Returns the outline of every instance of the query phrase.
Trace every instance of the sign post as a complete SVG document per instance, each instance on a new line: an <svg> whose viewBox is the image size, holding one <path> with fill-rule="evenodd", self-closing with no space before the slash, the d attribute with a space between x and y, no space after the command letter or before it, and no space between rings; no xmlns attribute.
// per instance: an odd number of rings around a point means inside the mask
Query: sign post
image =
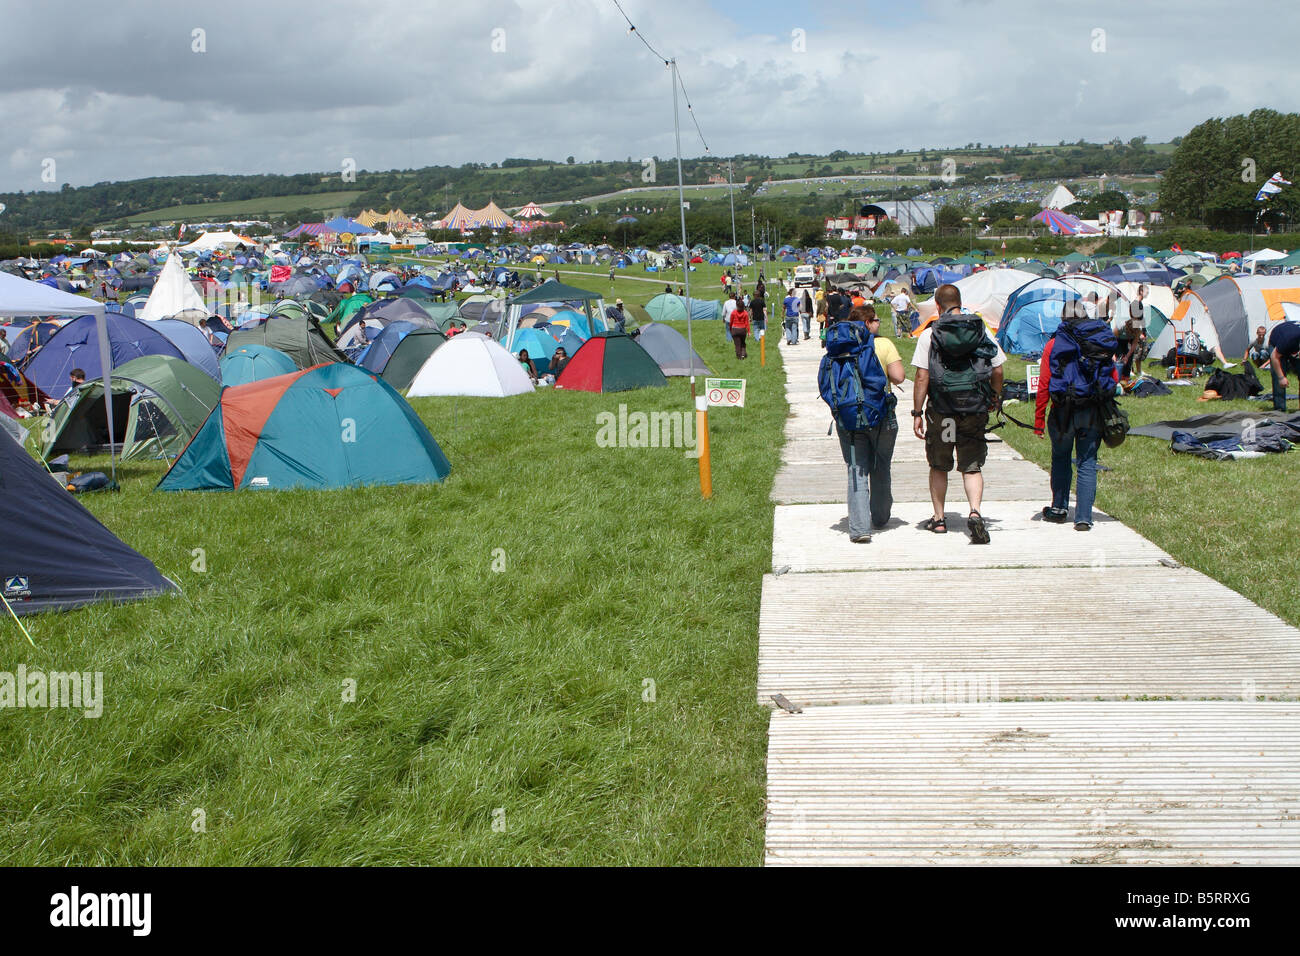
<svg viewBox="0 0 1300 956"><path fill-rule="evenodd" d="M705 393L708 405L716 407L744 407L745 401L746 379L705 378Z"/></svg>

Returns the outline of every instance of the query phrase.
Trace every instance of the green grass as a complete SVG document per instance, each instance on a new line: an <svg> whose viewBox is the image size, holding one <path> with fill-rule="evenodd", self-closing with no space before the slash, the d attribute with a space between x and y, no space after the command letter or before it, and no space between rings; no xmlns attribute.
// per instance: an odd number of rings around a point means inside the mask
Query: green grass
<svg viewBox="0 0 1300 956"><path fill-rule="evenodd" d="M180 205L141 213L128 217L128 223L150 223L174 220L220 220L282 214L308 208L325 218L341 213L343 209L361 195L361 191L341 191L339 192L313 193L233 201Z"/></svg>
<svg viewBox="0 0 1300 956"><path fill-rule="evenodd" d="M1300 590L1294 586L1295 557L1292 531L1300 503L1300 453L1294 451L1253 460L1216 462L1171 452L1168 441L1132 436L1116 449L1103 448L1100 459L1108 470L1099 475L1097 507L1129 525L1185 565L1215 578L1293 625L1300 626ZM1213 412L1239 410L1264 415L1271 404L1242 401L1198 402L1205 378L1192 387L1177 387L1170 396L1120 399L1133 427L1163 420L1176 420ZM1046 469L1050 464L1050 443L1010 423L996 433L1028 459ZM1005 367L1008 380L1025 381L1025 361L1010 355ZM1027 423L1033 422L1032 404L1008 404L1009 413ZM898 342L905 359L910 361L915 340ZM1050 504L1050 490L1044 473L1043 504ZM1266 393L1272 388L1266 371L1259 374ZM1147 366L1145 370L1163 378L1163 368ZM887 317L881 327L892 328L892 320Z"/></svg>
<svg viewBox="0 0 1300 956"><path fill-rule="evenodd" d="M102 521L184 587L183 596L30 618L36 651L9 624L6 667L103 671L106 703L98 720L63 711L8 711L0 722L0 751L8 771L0 788L0 860L7 864L758 864L762 855L766 710L754 701L760 578L769 567L773 508L768 500L786 408L779 352L772 349L766 369L730 358L718 323L696 325L696 347L718 373L749 376L749 406L712 414L713 500L700 500L697 462L676 449L604 449L594 444L600 410L691 410L687 383L605 396L547 390L507 400L418 398L412 402L454 465L445 484L321 492L155 493L162 463L121 467L122 492L82 499ZM195 808L206 811L207 833L191 830ZM191 571L196 547L206 550L206 572ZM356 681L356 703L342 702L346 680ZM655 681L656 702L643 701L646 679ZM504 810L504 832L492 829L497 808Z"/></svg>

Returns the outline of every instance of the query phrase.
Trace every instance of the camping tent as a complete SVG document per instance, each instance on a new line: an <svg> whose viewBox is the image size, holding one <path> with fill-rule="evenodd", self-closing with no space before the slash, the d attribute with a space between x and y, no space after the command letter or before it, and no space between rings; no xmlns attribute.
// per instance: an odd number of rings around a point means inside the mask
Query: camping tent
<svg viewBox="0 0 1300 956"><path fill-rule="evenodd" d="M513 349L513 339L525 306L534 305L564 306L569 308L580 307L590 323L593 316L604 315L604 302L601 294L565 285L554 278L549 280L512 299L506 309L506 331L503 337L507 349Z"/></svg>
<svg viewBox="0 0 1300 956"><path fill-rule="evenodd" d="M101 351L94 348L101 320L92 315L84 315L63 325L43 349L30 360L24 371L35 384L53 398L60 398L72 388L69 373L78 367L85 371L88 379L102 376ZM143 355L165 355L184 360L184 354L155 326L119 313L106 313L102 321L107 334L112 369Z"/></svg>
<svg viewBox="0 0 1300 956"><path fill-rule="evenodd" d="M68 609L103 600L123 601L144 598L178 590L150 561L123 543L63 488L17 443L0 435L0 527L4 528L5 545L0 551L0 583L5 599L19 616L47 610Z"/></svg>
<svg viewBox="0 0 1300 956"><path fill-rule="evenodd" d="M151 324L179 349L186 361L208 373L214 380L219 380L220 374L217 354L209 341L207 330L199 328L180 318L159 320Z"/></svg>
<svg viewBox="0 0 1300 956"><path fill-rule="evenodd" d="M142 312L137 313L137 317L146 321L163 319L188 311L206 318L208 314L207 305L188 277L179 254L173 252L167 259Z"/></svg>
<svg viewBox="0 0 1300 956"><path fill-rule="evenodd" d="M226 352L231 352L247 344L261 345L281 351L290 357L299 369L305 369L324 362L345 362L347 358L333 348L314 319L307 317L295 317L283 316L264 319L246 328L242 327L229 335L226 345Z"/></svg>
<svg viewBox="0 0 1300 956"><path fill-rule="evenodd" d="M122 461L176 456L196 433L216 404L222 387L211 377L184 360L151 354L128 362L115 369L113 403L115 421L114 434L122 437ZM42 457L97 448L107 444L108 434L101 399L103 384L95 380L81 386L54 410Z"/></svg>
<svg viewBox="0 0 1300 956"><path fill-rule="evenodd" d="M698 354L691 350L685 337L671 326L656 322L649 322L639 327L635 340L652 358L665 376L712 375L710 371Z"/></svg>
<svg viewBox="0 0 1300 956"><path fill-rule="evenodd" d="M518 356L525 351L540 375L550 371L552 357L559 345L558 341L544 331L533 328L524 328L517 331L514 342L514 354Z"/></svg>
<svg viewBox="0 0 1300 956"><path fill-rule="evenodd" d="M412 397L443 395L502 397L533 391L534 386L516 358L495 341L470 333L460 333L433 352L413 377L408 395Z"/></svg>
<svg viewBox="0 0 1300 956"><path fill-rule="evenodd" d="M217 408L157 486L160 491L303 487L325 489L368 485L440 482L450 472L450 464L418 416L393 388L371 373L348 364L332 363L222 390Z"/></svg>
<svg viewBox="0 0 1300 956"><path fill-rule="evenodd" d="M198 253L203 252L210 252L220 249L233 249L241 245L251 248L257 245L256 240L238 235L228 230L218 232L205 232L189 244L179 247L179 251Z"/></svg>
<svg viewBox="0 0 1300 956"><path fill-rule="evenodd" d="M415 376L433 352L448 341L447 336L438 330L429 328L414 328L401 338L382 367L381 377L396 389L403 390L410 388Z"/></svg>
<svg viewBox="0 0 1300 956"><path fill-rule="evenodd" d="M1036 277L1032 274L1015 269L988 269L960 279L953 283L961 293L961 300L963 309L981 316L990 330L997 328L1010 295ZM918 305L918 310L923 323L937 314L937 306L932 299Z"/></svg>
<svg viewBox="0 0 1300 956"><path fill-rule="evenodd" d="M662 322L673 320L685 320L687 316L687 301L685 297L661 292L646 303L645 310L653 321ZM721 302L697 298L692 296L690 300L690 315L693 320L713 320L721 317Z"/></svg>
<svg viewBox="0 0 1300 956"><path fill-rule="evenodd" d="M220 379L223 386L236 386L293 372L297 367L289 356L277 349L250 343L224 353L219 363Z"/></svg>
<svg viewBox="0 0 1300 956"><path fill-rule="evenodd" d="M95 320L99 364L106 395L106 416L109 412L107 396L111 391L111 378L113 359L103 303L56 290L6 272L0 272L0 317L23 316L77 316L89 313ZM115 461L109 460L115 477Z"/></svg>
<svg viewBox="0 0 1300 956"><path fill-rule="evenodd" d="M665 376L649 353L626 334L612 331L597 333L585 342L565 367L556 381L556 387L561 388L606 393L645 387L659 387L668 385Z"/></svg>
<svg viewBox="0 0 1300 956"><path fill-rule="evenodd" d="M1270 334L1274 326L1287 319L1300 320L1300 276L1257 276L1239 275L1221 277L1185 294L1169 317L1169 322L1159 337L1152 341L1151 354L1162 359L1174 345L1174 332L1195 331L1207 349L1220 351L1220 357L1227 361L1238 361L1245 352L1256 328L1263 325Z"/></svg>
<svg viewBox="0 0 1300 956"><path fill-rule="evenodd" d="M1057 279L1037 278L1024 285L1009 298L995 337L1005 352L1015 354L1029 354L1042 351L1047 341L1055 332L1062 318L1065 303L1082 300L1080 293Z"/></svg>

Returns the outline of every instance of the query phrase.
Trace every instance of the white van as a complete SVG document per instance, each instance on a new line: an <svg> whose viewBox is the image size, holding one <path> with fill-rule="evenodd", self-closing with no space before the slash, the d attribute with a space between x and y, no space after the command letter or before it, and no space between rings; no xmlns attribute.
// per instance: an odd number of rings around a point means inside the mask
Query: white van
<svg viewBox="0 0 1300 956"><path fill-rule="evenodd" d="M797 265L794 271L794 286L797 288L811 288L816 286L816 274L815 267L811 265Z"/></svg>

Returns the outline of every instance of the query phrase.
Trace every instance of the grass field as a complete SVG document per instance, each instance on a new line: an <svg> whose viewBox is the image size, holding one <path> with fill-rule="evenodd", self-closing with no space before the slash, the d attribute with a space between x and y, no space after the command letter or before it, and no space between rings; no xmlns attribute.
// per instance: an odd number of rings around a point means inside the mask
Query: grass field
<svg viewBox="0 0 1300 956"><path fill-rule="evenodd" d="M203 203L175 206L137 214L128 218L128 222L134 224L184 220L199 221L219 221L235 218L253 218L265 215L283 214L309 208L326 219L341 213L345 207L361 195L361 191L341 191L337 192L302 194L226 202Z"/></svg>
<svg viewBox="0 0 1300 956"><path fill-rule="evenodd" d="M0 752L9 770L0 789L0 860L7 864L758 864L762 854L766 710L754 702L760 581L770 564L772 506L768 501L786 409L778 349L763 369L730 356L719 323L696 324L696 347L716 372L749 377L749 407L712 414L713 500L700 500L697 463L680 449L598 448L596 415L602 411L691 411L687 383L604 396L548 390L512 399L417 399L413 402L454 467L445 484L320 492L156 493L162 463L121 467L122 491L83 499L99 518L184 587L181 597L30 618L36 651L8 624L7 667L103 671L105 706L98 720L67 711L10 711L0 721ZM345 681L356 681L356 702L343 701ZM75 459L77 468L104 467L104 459ZM203 810L207 832L195 832L195 810Z"/></svg>
<svg viewBox="0 0 1300 956"><path fill-rule="evenodd" d="M1108 470L1099 475L1097 507L1131 526L1182 563L1210 575L1295 626L1300 626L1300 591L1294 584L1296 561L1290 532L1300 508L1300 453L1276 454L1253 460L1216 462L1171 452L1168 441L1133 436L1117 449L1103 448L1100 460ZM1171 396L1120 399L1133 427L1161 420L1177 420L1211 412L1239 410L1262 414L1271 408L1271 404L1246 401L1197 402L1205 381L1202 377L1196 386L1175 388ZM1050 442L1010 423L996 433L1027 458L1046 469L1050 463ZM1008 380L1025 381L1025 361L1010 355L1005 368ZM1030 423L1034 412L1030 404L1007 405L1011 415ZM899 342L904 358L910 360L915 340ZM1044 474L1043 505L1050 503L1050 489ZM1259 376L1266 393L1272 389L1266 371ZM1147 367L1148 371L1163 377L1163 370ZM893 327L888 317L881 327Z"/></svg>

